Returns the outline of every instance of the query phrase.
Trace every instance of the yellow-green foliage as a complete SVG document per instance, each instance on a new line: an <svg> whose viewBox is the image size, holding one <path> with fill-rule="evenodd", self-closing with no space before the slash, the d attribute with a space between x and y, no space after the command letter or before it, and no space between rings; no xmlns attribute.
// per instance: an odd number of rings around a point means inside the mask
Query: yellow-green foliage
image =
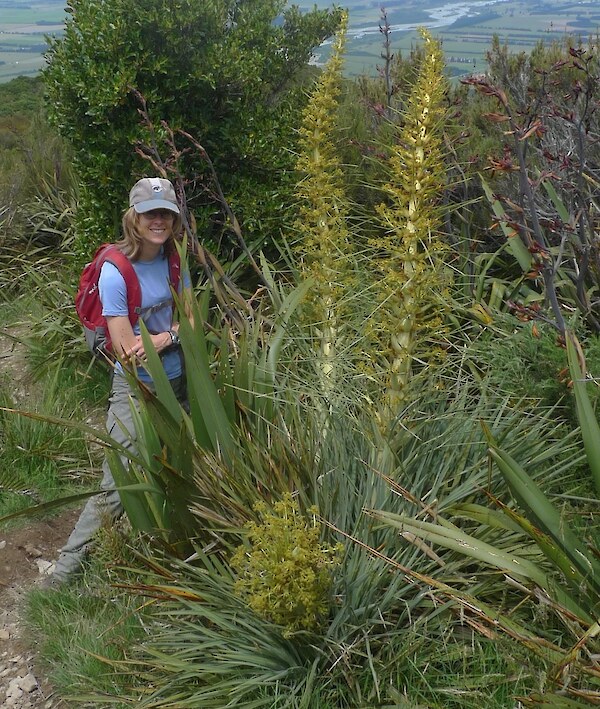
<svg viewBox="0 0 600 709"><path fill-rule="evenodd" d="M256 507L262 519L259 524L251 523L249 530L250 547L239 547L232 558L232 566L240 573L233 589L257 614L284 627L287 633L315 629L323 619L329 607L329 596L333 571L340 561L342 546L330 547L320 542L321 525L317 518L316 508L310 508L308 518L302 514L297 504L288 493L282 500L274 505L272 512L268 512L264 503Z"/></svg>
<svg viewBox="0 0 600 709"><path fill-rule="evenodd" d="M305 310L310 322L317 326L324 373L328 378L332 374L338 331L347 292L351 285L347 267L349 250L348 228L346 222L347 202L343 186L343 177L333 140L341 85L341 70L347 23L347 13L343 13L340 29L335 39L331 58L319 79L304 112L299 141L299 156L296 167L303 177L297 188L299 203L299 218L295 225L298 237L296 251L303 275L314 281Z"/></svg>
<svg viewBox="0 0 600 709"><path fill-rule="evenodd" d="M442 320L439 316L447 271L444 267L444 244L437 232L440 214L439 205L444 186L443 131L445 115L444 101L447 85L443 73L443 55L439 45L426 31L422 31L425 50L417 79L402 115L402 127L390 161L391 177L386 189L389 196L388 203L377 208L384 227L384 236L370 240L375 256L373 260L377 274L373 285L377 295L377 312L372 320L377 344L390 366L388 390L393 413L404 399L404 389L411 375L414 358L426 362L432 354L424 349L426 340L439 340Z"/></svg>

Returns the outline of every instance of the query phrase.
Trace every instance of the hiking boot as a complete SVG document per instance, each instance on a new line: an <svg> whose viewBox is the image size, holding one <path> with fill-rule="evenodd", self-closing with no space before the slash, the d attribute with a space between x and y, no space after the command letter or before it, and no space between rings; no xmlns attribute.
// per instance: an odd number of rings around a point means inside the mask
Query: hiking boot
<svg viewBox="0 0 600 709"><path fill-rule="evenodd" d="M68 577L61 576L53 573L44 577L40 583L38 587L42 590L57 590L62 587L67 585L69 580Z"/></svg>

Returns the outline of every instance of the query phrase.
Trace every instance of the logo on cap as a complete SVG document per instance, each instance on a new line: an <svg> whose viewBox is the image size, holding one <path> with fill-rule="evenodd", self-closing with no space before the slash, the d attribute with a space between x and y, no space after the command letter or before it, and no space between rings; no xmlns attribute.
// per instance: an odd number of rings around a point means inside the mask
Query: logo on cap
<svg viewBox="0 0 600 709"><path fill-rule="evenodd" d="M130 191L129 202L130 206L134 207L137 213L142 213L156 209L166 209L178 214L180 213L172 183L166 179L162 178L141 178Z"/></svg>

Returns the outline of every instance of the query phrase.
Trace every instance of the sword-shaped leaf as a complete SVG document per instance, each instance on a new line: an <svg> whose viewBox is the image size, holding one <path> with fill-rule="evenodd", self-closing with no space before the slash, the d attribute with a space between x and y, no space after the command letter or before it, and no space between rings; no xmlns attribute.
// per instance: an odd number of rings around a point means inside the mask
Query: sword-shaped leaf
<svg viewBox="0 0 600 709"><path fill-rule="evenodd" d="M570 560L588 582L595 588L597 593L600 591L600 564L592 555L585 544L571 529L556 507L552 504L519 464L509 455L498 448L487 426L482 424L488 441L490 455L507 481L514 496L518 503L527 513L537 528L547 535Z"/></svg>
<svg viewBox="0 0 600 709"><path fill-rule="evenodd" d="M596 491L600 496L600 428L586 388L590 381L586 379L585 362L581 348L577 339L571 332L567 332L566 338L567 352L570 371L576 403L577 414L585 449L587 460L591 470Z"/></svg>
<svg viewBox="0 0 600 709"><path fill-rule="evenodd" d="M509 226L509 219L501 203L495 196L486 180L480 174L480 178L483 189L495 215L499 221L500 226L507 239L507 245L512 254L518 262L523 272L529 272L532 264L532 255L522 241L519 235L513 228Z"/></svg>
<svg viewBox="0 0 600 709"><path fill-rule="evenodd" d="M592 623L593 619L562 587L544 573L541 568L529 560L522 558L514 551L506 551L482 541L455 527L425 522L413 518L384 511L372 511L372 515L401 530L406 531L418 537L482 562L521 579L532 581L560 605L588 623Z"/></svg>

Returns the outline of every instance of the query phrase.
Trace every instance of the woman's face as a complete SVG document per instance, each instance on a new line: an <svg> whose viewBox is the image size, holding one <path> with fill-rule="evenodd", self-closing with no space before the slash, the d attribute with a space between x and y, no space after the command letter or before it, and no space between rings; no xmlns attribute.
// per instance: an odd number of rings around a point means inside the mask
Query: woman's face
<svg viewBox="0 0 600 709"><path fill-rule="evenodd" d="M169 210L161 209L146 212L139 215L138 228L138 232L142 239L142 256L154 256L173 234L173 226L175 218L175 214Z"/></svg>

